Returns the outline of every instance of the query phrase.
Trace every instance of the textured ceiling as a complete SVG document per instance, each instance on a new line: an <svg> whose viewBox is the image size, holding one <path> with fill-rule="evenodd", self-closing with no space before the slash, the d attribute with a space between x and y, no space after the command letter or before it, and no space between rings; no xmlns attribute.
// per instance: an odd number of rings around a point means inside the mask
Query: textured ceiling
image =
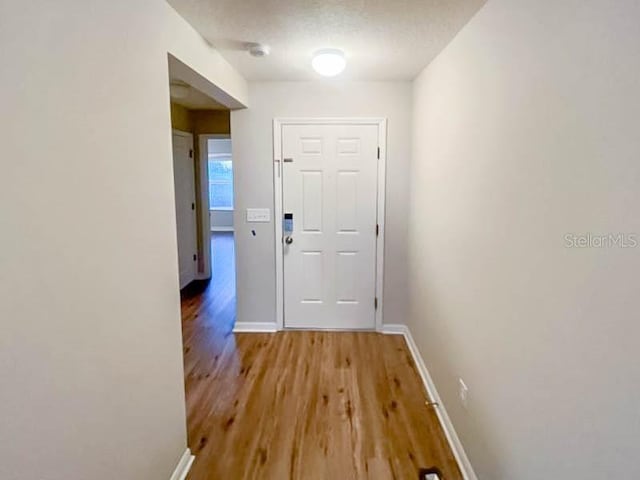
<svg viewBox="0 0 640 480"><path fill-rule="evenodd" d="M248 80L302 80L319 78L311 68L310 62L313 52L322 48L339 48L345 51L348 60L347 69L340 77L364 80L412 79L441 51L487 0L168 0L171 5ZM271 56L264 58L253 58L246 51L245 44L255 42L271 46Z"/></svg>

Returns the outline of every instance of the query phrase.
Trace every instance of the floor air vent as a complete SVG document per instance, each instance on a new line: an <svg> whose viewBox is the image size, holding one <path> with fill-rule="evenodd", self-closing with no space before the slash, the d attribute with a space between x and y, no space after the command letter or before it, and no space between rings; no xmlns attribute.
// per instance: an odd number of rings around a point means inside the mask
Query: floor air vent
<svg viewBox="0 0 640 480"><path fill-rule="evenodd" d="M419 475L419 480L445 480L442 476L442 475L439 469L435 468L428 468L426 469L421 469Z"/></svg>

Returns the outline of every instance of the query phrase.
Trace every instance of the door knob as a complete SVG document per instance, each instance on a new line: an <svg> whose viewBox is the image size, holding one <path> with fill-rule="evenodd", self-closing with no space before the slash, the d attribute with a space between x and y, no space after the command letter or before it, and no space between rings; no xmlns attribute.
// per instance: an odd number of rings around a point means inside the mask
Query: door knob
<svg viewBox="0 0 640 480"><path fill-rule="evenodd" d="M293 243L293 238L290 236L286 236L285 238L285 242L288 246L289 245Z"/></svg>

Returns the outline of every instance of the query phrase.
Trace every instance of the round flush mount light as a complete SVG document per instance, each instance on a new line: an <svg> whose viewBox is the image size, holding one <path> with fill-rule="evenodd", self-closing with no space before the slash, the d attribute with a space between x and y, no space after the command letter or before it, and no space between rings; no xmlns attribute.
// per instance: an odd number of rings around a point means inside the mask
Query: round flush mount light
<svg viewBox="0 0 640 480"><path fill-rule="evenodd" d="M176 83L170 83L170 94L171 98L180 99L184 99L188 97L191 89L189 85L182 83L174 82Z"/></svg>
<svg viewBox="0 0 640 480"><path fill-rule="evenodd" d="M346 65L345 53L337 49L324 49L316 52L313 57L312 66L315 71L321 75L331 77L338 75L345 69Z"/></svg>

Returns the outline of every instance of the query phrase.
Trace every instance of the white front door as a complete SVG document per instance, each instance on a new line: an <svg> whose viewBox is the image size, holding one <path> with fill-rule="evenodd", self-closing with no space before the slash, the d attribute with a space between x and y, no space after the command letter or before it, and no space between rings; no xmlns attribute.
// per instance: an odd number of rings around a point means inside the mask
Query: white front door
<svg viewBox="0 0 640 480"><path fill-rule="evenodd" d="M179 269L179 281L181 289L195 279L197 262L197 242L195 200L195 173L193 153L193 138L190 133L174 132L173 137L173 155L177 237Z"/></svg>
<svg viewBox="0 0 640 480"><path fill-rule="evenodd" d="M283 213L293 215L293 231L285 234L283 245L284 279L284 326L290 328L375 329L376 240L378 147L378 125L368 124L332 125L326 124L292 125L284 124L282 128L283 189L282 194Z"/></svg>

